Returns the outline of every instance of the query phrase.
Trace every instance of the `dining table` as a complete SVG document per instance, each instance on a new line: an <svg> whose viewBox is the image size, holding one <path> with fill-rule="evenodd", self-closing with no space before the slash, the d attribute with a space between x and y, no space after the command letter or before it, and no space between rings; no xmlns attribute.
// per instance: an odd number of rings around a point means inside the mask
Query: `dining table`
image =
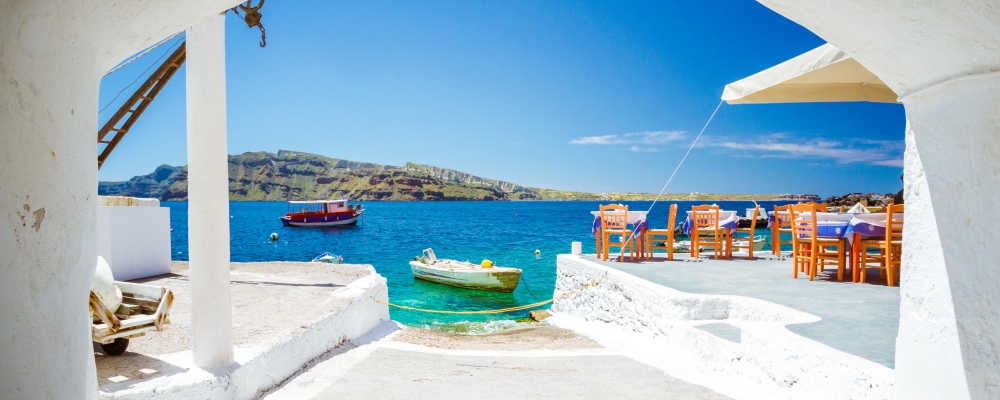
<svg viewBox="0 0 1000 400"><path fill-rule="evenodd" d="M645 241L642 239L648 226L646 219L648 211L627 211L626 223L633 226L633 240L635 240L636 250L641 258L643 258ZM602 254L603 246L601 211L590 211L594 217L594 221L592 227L592 233L596 238L596 247L598 255ZM625 211L605 211L604 216L621 216Z"/></svg>
<svg viewBox="0 0 1000 400"><path fill-rule="evenodd" d="M727 257L731 257L732 241L732 231L738 228L738 224L740 219L737 211L718 210L717 228L725 229L725 239L726 247L724 252ZM693 211L687 211L687 215L681 226L683 232L690 237L694 222L692 217ZM693 242L691 250L694 255Z"/></svg>
<svg viewBox="0 0 1000 400"><path fill-rule="evenodd" d="M884 237L887 214L883 212L861 213L818 212L816 216L817 222L817 236L829 238L846 238L850 246L850 270L853 282L859 282L860 278L858 265L860 261L861 247L861 241L867 238ZM903 221L903 213L894 214L894 220ZM801 215L796 218L797 221L804 221L810 217L806 215Z"/></svg>

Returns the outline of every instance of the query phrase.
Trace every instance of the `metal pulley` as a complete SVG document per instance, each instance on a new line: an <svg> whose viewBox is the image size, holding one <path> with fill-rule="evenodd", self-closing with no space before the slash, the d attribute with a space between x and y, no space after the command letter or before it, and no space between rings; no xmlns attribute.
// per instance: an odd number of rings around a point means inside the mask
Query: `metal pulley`
<svg viewBox="0 0 1000 400"><path fill-rule="evenodd" d="M261 32L261 38L260 47L266 47L266 36L265 29L262 24L261 21L262 16L259 10L261 9L264 4L264 0L260 0L259 4L255 6L251 6L251 0L249 0L244 4L239 4L235 7L231 9L238 16L247 24L248 28L258 27ZM239 14L241 9L245 15Z"/></svg>

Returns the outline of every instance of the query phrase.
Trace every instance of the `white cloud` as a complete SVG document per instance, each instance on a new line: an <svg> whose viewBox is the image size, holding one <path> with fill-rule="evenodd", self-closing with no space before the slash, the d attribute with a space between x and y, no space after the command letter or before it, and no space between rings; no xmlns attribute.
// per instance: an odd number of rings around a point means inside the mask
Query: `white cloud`
<svg viewBox="0 0 1000 400"><path fill-rule="evenodd" d="M628 133L621 135L614 134L610 135L592 136L579 137L570 141L569 144L588 145L630 145L629 150L636 152L654 152L659 151L659 148L649 146L656 146L683 139L686 133L682 131L645 131L639 132Z"/></svg>
<svg viewBox="0 0 1000 400"><path fill-rule="evenodd" d="M581 137L571 140L570 143L572 144L589 145L587 144L607 145L622 144L627 143L618 137L618 135L604 135L602 136L589 136Z"/></svg>
<svg viewBox="0 0 1000 400"><path fill-rule="evenodd" d="M830 140L822 138L796 141L784 135L767 135L756 140L744 141L722 140L705 142L704 147L717 147L734 150L755 153L761 157L779 157L803 159L819 159L832 160L841 164L856 163L885 166L898 167L902 166L903 141L857 140L845 142Z"/></svg>
<svg viewBox="0 0 1000 400"><path fill-rule="evenodd" d="M679 140L684 138L686 132L680 131L649 131L645 132L638 132L625 134L624 136L640 143L657 145Z"/></svg>

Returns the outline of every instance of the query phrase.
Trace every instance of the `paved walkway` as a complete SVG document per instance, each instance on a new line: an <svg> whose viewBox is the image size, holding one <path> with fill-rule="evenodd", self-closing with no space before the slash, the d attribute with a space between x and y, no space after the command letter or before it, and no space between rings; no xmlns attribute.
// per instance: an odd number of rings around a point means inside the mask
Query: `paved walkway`
<svg viewBox="0 0 1000 400"><path fill-rule="evenodd" d="M602 348L590 348L551 350L449 350L398 341L393 339L377 339L365 345L347 344L348 348L321 361L267 396L267 400L299 399L532 399L729 399L711 390L667 375L661 371Z"/></svg>
<svg viewBox="0 0 1000 400"><path fill-rule="evenodd" d="M686 254L675 253L675 261L658 260L642 262L606 262L598 260L592 255L584 256L585 260L594 261L655 283L688 293L744 296L765 300L815 315L823 319L814 323L788 325L790 331L848 353L894 368L895 340L898 332L900 297L899 287L888 287L878 276L878 272L870 270L866 284L850 283L850 274L845 274L845 282L836 281L836 267L829 267L813 281L809 281L807 275L800 273L798 279L792 278L792 261L773 258L769 252L763 252L756 261L737 257L732 260L692 259Z"/></svg>

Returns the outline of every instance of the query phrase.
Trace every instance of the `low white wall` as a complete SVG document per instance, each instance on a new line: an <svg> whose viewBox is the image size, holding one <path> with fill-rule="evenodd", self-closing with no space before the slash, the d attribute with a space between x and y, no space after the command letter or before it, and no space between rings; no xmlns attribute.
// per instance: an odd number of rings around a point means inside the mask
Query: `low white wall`
<svg viewBox="0 0 1000 400"><path fill-rule="evenodd" d="M214 375L195 366L185 364L180 366L191 369L184 373L137 383L126 390L111 393L101 392L101 398L118 400L158 398L199 399L253 399L278 386L304 368L311 361L343 343L363 336L384 321L389 320L388 306L377 301L388 302L387 280L373 271L370 275L355 281L332 295L335 299L334 304L349 303L345 307L312 321L302 322L304 330L281 337L276 337L272 343L264 348L236 348L236 364L226 373ZM179 364L190 363L190 351L164 357Z"/></svg>
<svg viewBox="0 0 1000 400"><path fill-rule="evenodd" d="M116 280L129 280L169 273L171 259L170 220L169 207L99 207L97 209L97 239L98 255L102 256L109 264Z"/></svg>
<svg viewBox="0 0 1000 400"><path fill-rule="evenodd" d="M819 321L816 316L763 300L737 296L690 294L671 289L572 255L558 255L555 296L578 288L606 274L606 279L588 289L555 301L551 310L559 317L567 316L589 321L592 328L570 323L563 326L595 338L604 344L628 354L632 350L641 361L652 363L670 374L728 395L744 398L883 399L893 395L894 370L871 361L838 350L790 332L784 325ZM697 328L697 325L722 322L741 328L741 341L737 344ZM635 340L624 340L619 345L589 334L610 326L616 326L621 335L640 335L649 340L637 345Z"/></svg>

